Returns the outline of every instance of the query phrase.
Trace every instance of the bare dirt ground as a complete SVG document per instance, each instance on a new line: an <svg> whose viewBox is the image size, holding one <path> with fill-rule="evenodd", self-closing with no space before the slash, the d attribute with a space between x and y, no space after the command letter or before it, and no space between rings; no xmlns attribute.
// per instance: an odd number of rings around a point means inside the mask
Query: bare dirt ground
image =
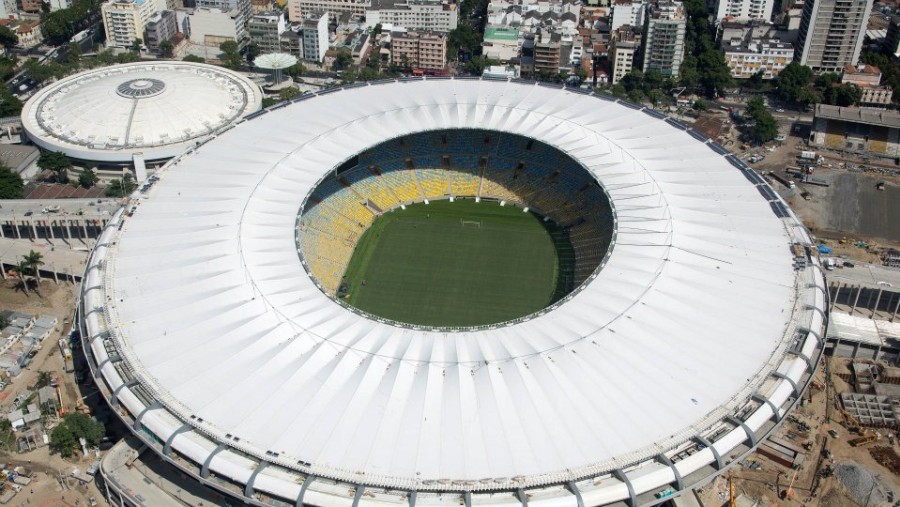
<svg viewBox="0 0 900 507"><path fill-rule="evenodd" d="M4 412L10 408L11 400L26 389L34 385L39 371L47 371L59 378L64 407L73 408L85 395L90 396L94 389L89 387L85 392L76 384L73 374L65 372L62 358L57 343L60 336L69 331L71 325L70 321L75 301L75 290L73 285L44 280L41 286L41 296L32 291L28 296L18 289L16 280L9 279L0 283L0 309L55 316L60 320L53 334L43 342L41 349L30 365L22 371L0 395L0 409ZM80 452L67 460L49 452L49 447L45 446L23 454L0 454L0 463L10 469L20 465L35 471L34 481L20 491L8 505L14 507L25 506L54 507L87 505L90 497L96 498L102 504L106 504L94 484L82 485L76 480L70 477L73 470L85 471L97 457L91 454L83 457Z"/></svg>
<svg viewBox="0 0 900 507"><path fill-rule="evenodd" d="M830 186L826 187L801 182L795 178L796 188L790 189L774 179L769 179L774 189L780 193L809 229L818 237L827 241L829 246L836 249L835 254L862 261L879 262L878 247L900 247L900 185L900 168L889 161L829 152L810 147L799 137L793 135L773 151L758 149L754 152L765 155L765 159L752 166L761 173L772 171L784 177L790 177L784 170L789 166L797 166L799 153L804 150L816 151L825 161L814 171L813 176L829 182ZM863 241L873 247L869 249L854 246L855 241ZM884 190L876 190L876 184L885 183ZM839 244L842 239L848 240L849 245ZM866 166L865 172L860 166Z"/></svg>
<svg viewBox="0 0 900 507"><path fill-rule="evenodd" d="M738 466L733 469L736 496L742 494L751 499L760 501L760 507L790 505L817 507L850 507L863 505L848 495L848 488L835 476L816 478L818 471L828 467L850 464L875 477L877 484L869 500L869 506L890 506L884 497L891 490L900 500L900 477L891 469L883 465L872 456L872 449L889 449L896 454L900 447L889 443L887 430L875 430L882 435L877 442L856 448L849 445L848 440L854 437L841 423L843 418L833 405L835 393L852 390L851 386L834 375L826 390L811 387L804 396L807 401L792 412L793 416L811 427L807 433L798 425L787 420L775 434L800 446L806 443L812 444L800 469L795 472L754 452L744 463L748 465L754 462L761 466L753 471L746 466ZM726 477L721 477L701 491L701 499L706 507L727 505L728 485ZM847 371L846 360L825 358L836 372ZM820 366L815 378L825 386L824 368ZM831 454L818 463L823 443ZM792 494L789 498L781 499L781 495L790 487ZM828 430L836 431L839 438L832 438Z"/></svg>

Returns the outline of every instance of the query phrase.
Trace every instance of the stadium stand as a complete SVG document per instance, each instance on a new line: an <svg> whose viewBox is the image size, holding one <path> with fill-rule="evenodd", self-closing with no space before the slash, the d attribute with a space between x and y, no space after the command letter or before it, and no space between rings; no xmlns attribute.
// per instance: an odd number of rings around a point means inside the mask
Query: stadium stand
<svg viewBox="0 0 900 507"><path fill-rule="evenodd" d="M612 233L609 216L612 212L607 196L589 173L564 153L544 143L516 135L476 130L450 130L421 133L393 140L367 150L323 179L307 201L298 224L298 247L312 275L329 295L336 295L357 241L378 215L410 203L454 197L473 197L502 201L529 208L560 225L566 232L575 260L574 280L567 284L570 290L585 281L597 268L606 256Z"/></svg>

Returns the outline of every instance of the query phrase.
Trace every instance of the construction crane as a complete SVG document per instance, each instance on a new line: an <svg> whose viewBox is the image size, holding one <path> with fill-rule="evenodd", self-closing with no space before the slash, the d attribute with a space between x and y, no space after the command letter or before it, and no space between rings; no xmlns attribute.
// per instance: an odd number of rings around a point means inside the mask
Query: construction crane
<svg viewBox="0 0 900 507"><path fill-rule="evenodd" d="M735 494L734 482L732 473L729 473L728 479L729 491L729 507L736 507Z"/></svg>

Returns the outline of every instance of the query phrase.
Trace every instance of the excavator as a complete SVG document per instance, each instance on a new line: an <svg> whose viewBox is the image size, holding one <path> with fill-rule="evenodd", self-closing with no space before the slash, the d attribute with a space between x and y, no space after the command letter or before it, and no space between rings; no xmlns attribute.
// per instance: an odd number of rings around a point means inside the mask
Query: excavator
<svg viewBox="0 0 900 507"><path fill-rule="evenodd" d="M839 409L845 420L845 425L850 432L859 434L859 437L848 440L848 444L853 447L857 447L876 441L879 437L878 433L873 432L866 428L850 413L843 409L839 408Z"/></svg>

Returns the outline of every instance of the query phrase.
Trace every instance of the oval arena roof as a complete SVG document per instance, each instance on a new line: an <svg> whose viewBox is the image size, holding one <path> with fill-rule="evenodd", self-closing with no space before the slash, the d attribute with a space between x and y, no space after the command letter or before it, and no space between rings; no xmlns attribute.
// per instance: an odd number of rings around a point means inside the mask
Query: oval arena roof
<svg viewBox="0 0 900 507"><path fill-rule="evenodd" d="M272 496L322 505L350 505L345 483L369 492L356 502L400 502L386 490L457 493L493 492L491 504L518 503L518 491L530 491L531 504L571 505L573 490L591 506L649 493L694 474L716 473L709 465L754 444L792 404L818 357L825 302L820 269L797 267L789 245L810 242L806 232L762 179L705 137L640 106L533 83L452 79L421 79L327 91L245 121L177 159L133 199L133 216L118 216L92 256L82 297L85 330L98 372L132 418L187 461L215 473ZM329 298L315 285L301 263L295 240L296 217L310 191L325 174L353 155L389 139L419 131L451 128L491 129L540 139L577 159L606 188L615 209L616 237L608 260L576 294L537 317L509 326L451 332L397 326L360 316Z"/></svg>
<svg viewBox="0 0 900 507"><path fill-rule="evenodd" d="M263 95L257 85L241 74L210 65L176 61L131 63L85 71L55 82L38 91L25 105L21 117L27 135L39 146L47 150L61 151L74 158L99 162L131 162L133 155L139 152L147 161L174 157L192 145L260 108Z"/></svg>

